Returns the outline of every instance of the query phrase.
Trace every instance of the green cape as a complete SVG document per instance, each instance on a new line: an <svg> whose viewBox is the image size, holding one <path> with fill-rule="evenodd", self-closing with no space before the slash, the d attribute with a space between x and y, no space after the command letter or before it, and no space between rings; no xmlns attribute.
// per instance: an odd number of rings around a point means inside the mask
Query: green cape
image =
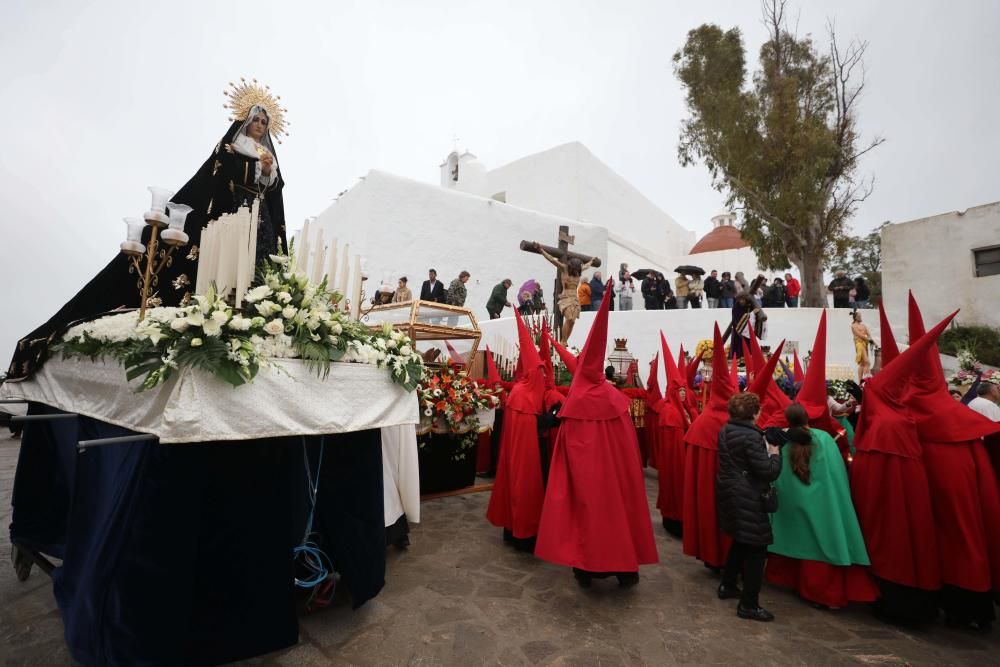
<svg viewBox="0 0 1000 667"><path fill-rule="evenodd" d="M810 461L810 485L803 484L793 473L790 459L791 443L782 448L783 464L780 476L773 485L778 489L779 509L772 516L773 543L769 548L770 552L797 559L820 561L839 566L870 564L857 517L852 503L846 468L839 449L830 435L818 429L810 429L813 440L813 451Z"/></svg>

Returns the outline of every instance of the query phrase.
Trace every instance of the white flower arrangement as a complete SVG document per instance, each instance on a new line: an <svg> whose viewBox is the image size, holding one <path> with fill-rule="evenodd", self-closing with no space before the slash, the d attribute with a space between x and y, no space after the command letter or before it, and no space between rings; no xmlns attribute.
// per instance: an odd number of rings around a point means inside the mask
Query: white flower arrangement
<svg viewBox="0 0 1000 667"><path fill-rule="evenodd" d="M212 373L236 386L251 381L261 367L268 366L268 358L300 358L324 375L329 372L330 363L337 361L370 364L389 371L395 382L412 391L424 376L424 363L407 336L386 326L374 333L336 308L342 295L327 290L326 279L318 285L310 284L303 271L289 271L289 258L279 254L263 265L258 277L260 284L248 290L243 299L246 304L242 311L232 309L212 288L207 294L194 296L191 305L181 308L150 308L144 321L139 323L137 311L123 312L71 327L59 343L65 357L99 358L110 355L125 366L128 380L145 375L141 388L150 389L167 380L176 369L187 364Z"/></svg>

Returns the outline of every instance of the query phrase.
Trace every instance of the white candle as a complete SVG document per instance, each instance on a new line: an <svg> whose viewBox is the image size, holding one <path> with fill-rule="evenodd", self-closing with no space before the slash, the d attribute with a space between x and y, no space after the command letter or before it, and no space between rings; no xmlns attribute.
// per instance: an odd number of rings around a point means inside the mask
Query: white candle
<svg viewBox="0 0 1000 667"><path fill-rule="evenodd" d="M309 242L308 238L309 234L310 221L307 217L300 234L299 246L296 250L296 268L306 271L307 269L309 257Z"/></svg>
<svg viewBox="0 0 1000 667"><path fill-rule="evenodd" d="M349 244L345 243L342 254L340 265L340 275L337 280L336 287L345 298L348 294L349 258Z"/></svg>
<svg viewBox="0 0 1000 667"><path fill-rule="evenodd" d="M311 267L311 282L318 284L322 279L324 264L324 255L325 249L323 237L323 227L317 228L317 234L313 256L313 261Z"/></svg>
<svg viewBox="0 0 1000 667"><path fill-rule="evenodd" d="M331 291L336 277L337 257L337 250L338 243L335 236L327 252L326 265L327 289Z"/></svg>

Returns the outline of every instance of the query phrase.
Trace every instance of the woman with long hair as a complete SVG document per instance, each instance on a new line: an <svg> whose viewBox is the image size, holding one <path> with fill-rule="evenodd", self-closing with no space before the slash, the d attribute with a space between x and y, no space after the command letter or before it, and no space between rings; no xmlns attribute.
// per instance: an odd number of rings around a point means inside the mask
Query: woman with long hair
<svg viewBox="0 0 1000 667"><path fill-rule="evenodd" d="M798 402L785 408L785 417L789 426L785 432L787 439L782 452L783 462L782 471L774 485L778 492L779 508L772 516L773 542L770 546L766 577L771 583L796 589L801 597L816 604L831 608L845 607L849 602L872 602L878 598L878 591L867 570L870 563L858 520L851 498L847 472L839 448L827 432L808 427L809 419L806 409Z"/></svg>

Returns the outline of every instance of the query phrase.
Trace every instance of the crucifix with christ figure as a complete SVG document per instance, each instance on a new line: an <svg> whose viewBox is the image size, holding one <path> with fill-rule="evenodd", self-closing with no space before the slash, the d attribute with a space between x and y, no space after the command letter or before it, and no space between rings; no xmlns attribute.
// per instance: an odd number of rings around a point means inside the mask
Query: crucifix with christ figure
<svg viewBox="0 0 1000 667"><path fill-rule="evenodd" d="M554 327L556 335L565 346L580 312L580 306L577 292L582 272L591 267L601 267L601 259L569 251L569 245L574 243L574 237L569 234L569 227L564 225L559 227L558 247L545 246L533 241L520 241L520 250L542 255L558 269L553 292L553 299L556 304L554 320Z"/></svg>

